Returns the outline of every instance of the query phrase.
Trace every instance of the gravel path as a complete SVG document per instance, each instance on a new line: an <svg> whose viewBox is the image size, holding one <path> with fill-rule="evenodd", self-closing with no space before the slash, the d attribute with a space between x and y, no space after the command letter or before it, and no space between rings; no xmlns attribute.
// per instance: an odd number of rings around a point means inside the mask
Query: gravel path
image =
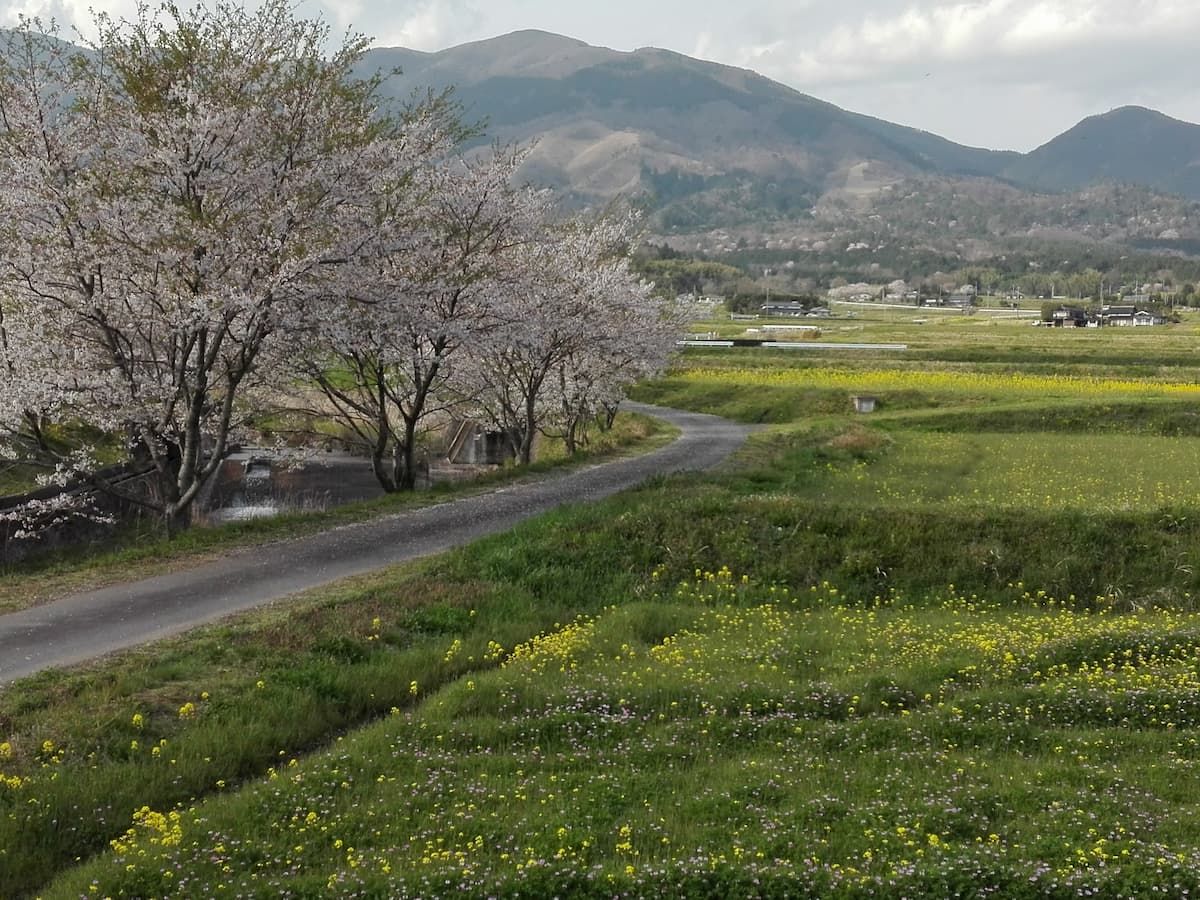
<svg viewBox="0 0 1200 900"><path fill-rule="evenodd" d="M195 626L351 576L436 553L509 528L522 521L566 503L596 500L636 485L654 475L709 468L721 462L743 443L751 428L712 416L630 403L625 408L654 415L680 428L681 436L670 445L655 452L500 489L485 494L286 541L240 550L214 562L145 580L65 597L44 605L0 616L0 686L47 668L73 664L184 631Z"/></svg>

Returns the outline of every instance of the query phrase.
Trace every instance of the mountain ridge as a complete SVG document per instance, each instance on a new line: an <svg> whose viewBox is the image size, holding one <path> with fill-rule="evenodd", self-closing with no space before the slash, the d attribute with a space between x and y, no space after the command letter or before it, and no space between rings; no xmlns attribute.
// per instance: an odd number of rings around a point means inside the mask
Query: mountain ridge
<svg viewBox="0 0 1200 900"><path fill-rule="evenodd" d="M419 55L403 48L377 48L370 54L403 54L407 64L393 89L455 86L468 116L479 115L493 128L492 137L508 140L548 138L554 146L534 165L558 187L578 188L587 197L589 180L553 161L565 154L558 142L573 143L565 134L584 124L596 147L606 142L638 147L647 168L710 176L734 172L730 149L717 147L680 121L680 114L705 120L715 130L746 138L745 169L752 174L779 174L783 169L817 191L827 191L847 174L865 164L870 185L878 189L914 172L995 178L1038 191L1069 191L1102 180L1126 181L1200 199L1200 127L1143 108L1125 107L1086 119L1029 153L969 147L931 132L844 109L749 70L654 47L615 51L548 31L528 29ZM1159 117L1132 130L1111 120L1125 109ZM1115 145L1115 157L1079 154L1079 143ZM1167 144L1178 145L1183 132L1189 136L1175 152L1147 152ZM679 144L692 144L702 151L691 157L679 152ZM613 138L620 132L636 132L638 140ZM1141 140L1123 139L1120 127ZM654 149L671 146L665 157ZM648 108L657 112L646 122Z"/></svg>
<svg viewBox="0 0 1200 900"><path fill-rule="evenodd" d="M466 124L482 123L476 145L515 142L535 145L522 173L526 180L556 188L565 208L601 207L620 195L647 211L649 227L659 235L711 234L719 245L723 230L776 235L778 240L858 248L902 241L952 254L978 253L978 245L1039 236L1159 245L1175 253L1200 245L1200 165L1200 127L1142 107L1122 107L1085 119L1029 153L964 146L934 133L847 110L752 71L653 47L616 51L545 31L529 29L432 52L385 46L367 51L356 71L362 75L385 73L380 92L402 102L425 91L453 87Z"/></svg>
<svg viewBox="0 0 1200 900"><path fill-rule="evenodd" d="M1081 188L1099 181L1125 182L1148 185L1170 193L1195 199L1200 198L1200 127L1145 107L1129 105L1091 116L1015 161L1004 170L1005 176L1034 188L1057 190Z"/></svg>
<svg viewBox="0 0 1200 900"><path fill-rule="evenodd" d="M421 87L454 87L468 120L486 120L490 138L505 141L539 141L526 174L590 202L601 202L616 193L645 191L657 175L678 175L675 185L696 183L695 178L731 181L764 178L784 181L796 207L813 202L830 190L874 190L920 172L943 171L966 175L996 175L1010 160L1009 154L959 145L930 133L852 113L746 69L704 61L657 47L618 52L542 31L523 31L417 56L399 48L381 48L368 53L367 66L399 61L404 70L386 88L400 98Z"/></svg>

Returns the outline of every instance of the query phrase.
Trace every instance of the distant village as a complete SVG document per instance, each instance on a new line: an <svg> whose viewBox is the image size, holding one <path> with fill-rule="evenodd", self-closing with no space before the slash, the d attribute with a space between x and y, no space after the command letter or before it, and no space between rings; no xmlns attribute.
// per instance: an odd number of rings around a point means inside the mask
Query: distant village
<svg viewBox="0 0 1200 900"><path fill-rule="evenodd" d="M880 289L864 283L842 285L827 290L824 306L819 301L791 300L762 303L758 315L767 318L826 318L832 315L828 303L835 301L924 308L956 309L969 314L986 304L1015 311L1023 308L1033 317L1036 313L1026 299L1043 300L1047 298L1028 298L1020 290L1011 290L995 296L979 296L974 285L966 284L955 290L927 296L899 279ZM1042 303L1039 317L1034 320L1033 325L1053 327L1134 327L1167 325L1172 319L1163 308L1160 297L1135 287L1119 294L1119 302L1113 304L1056 302L1066 299L1057 297Z"/></svg>
<svg viewBox="0 0 1200 900"><path fill-rule="evenodd" d="M1103 306L1097 311L1090 311L1082 307L1071 305L1063 305L1053 309L1050 319L1038 322L1035 324L1059 327L1143 326L1155 326L1168 324L1168 317L1135 305L1125 305Z"/></svg>

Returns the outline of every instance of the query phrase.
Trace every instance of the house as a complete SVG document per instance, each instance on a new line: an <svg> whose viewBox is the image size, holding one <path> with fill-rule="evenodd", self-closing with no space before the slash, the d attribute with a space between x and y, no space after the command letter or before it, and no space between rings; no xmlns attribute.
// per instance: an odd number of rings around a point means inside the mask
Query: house
<svg viewBox="0 0 1200 900"><path fill-rule="evenodd" d="M1165 325L1167 321L1165 317L1157 315L1145 310L1139 310L1134 314L1133 321L1133 326L1146 326Z"/></svg>
<svg viewBox="0 0 1200 900"><path fill-rule="evenodd" d="M763 304L760 308L761 314L766 317L804 317L808 312L808 308L803 303L793 302L787 302L785 303L769 303Z"/></svg>
<svg viewBox="0 0 1200 900"><path fill-rule="evenodd" d="M923 302L925 306L949 307L953 308L966 309L975 305L976 299L974 293L966 292L956 292L948 295L928 298Z"/></svg>
<svg viewBox="0 0 1200 900"><path fill-rule="evenodd" d="M1112 305L1102 307L1099 316L1100 320L1104 325L1117 326L1131 326L1138 308L1134 305Z"/></svg>
<svg viewBox="0 0 1200 900"><path fill-rule="evenodd" d="M1055 327L1086 327L1089 323L1089 317L1086 311L1082 307L1071 305L1061 305L1052 312L1050 320Z"/></svg>
<svg viewBox="0 0 1200 900"><path fill-rule="evenodd" d="M1123 305L1106 306L1102 308L1099 318L1103 325L1120 326L1125 327L1162 325L1166 324L1166 318L1133 305Z"/></svg>

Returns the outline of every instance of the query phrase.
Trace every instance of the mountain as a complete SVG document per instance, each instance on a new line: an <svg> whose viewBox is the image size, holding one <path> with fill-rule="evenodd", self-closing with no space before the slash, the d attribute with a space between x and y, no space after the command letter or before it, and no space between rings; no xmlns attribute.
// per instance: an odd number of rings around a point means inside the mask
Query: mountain
<svg viewBox="0 0 1200 900"><path fill-rule="evenodd" d="M1028 155L963 146L931 133L842 109L749 71L650 47L623 53L543 31L527 30L430 53L401 48L373 48L361 62L360 74L386 72L382 91L402 100L426 90L453 87L467 123L481 123L478 142L537 142L522 174L531 181L556 187L566 206L600 206L621 194L651 213L647 223L661 236L705 236L690 243L724 247L759 239L764 246L808 248L843 263L847 255L907 251L976 258L1011 241L1078 241L1200 255L1200 127L1143 108L1127 107L1085 120Z"/></svg>
<svg viewBox="0 0 1200 900"><path fill-rule="evenodd" d="M1200 126L1181 121L1149 109L1128 106L1086 119L1060 136L1012 162L1000 172L1003 176L1017 183L1044 190L1074 189L1098 182L1115 182L1145 185L1167 193L1200 200Z"/></svg>
<svg viewBox="0 0 1200 900"><path fill-rule="evenodd" d="M430 54L391 48L371 51L364 63L369 69L399 67L403 72L389 81L388 90L401 98L420 88L454 86L468 121L485 120L489 139L539 142L526 171L530 178L556 186L585 202L601 201L617 194L649 194L662 205L716 189L765 195L757 199L777 206L780 214L798 214L831 190L868 193L914 174L995 175L1014 161L1016 154L964 147L928 133L849 112L750 72L651 47L623 53L540 31L523 31Z"/></svg>
<svg viewBox="0 0 1200 900"><path fill-rule="evenodd" d="M1157 239L1190 228L1190 217L1169 199L1134 190L1065 196L1061 203L1035 198L1036 194L1067 194L1100 185L1140 185L1158 193L1200 200L1200 127L1143 108L1127 107L1089 118L1029 154L967 147L920 130L848 111L748 71L653 48L620 52L532 29L430 53L394 48L373 49L363 64L370 70L400 68L384 89L401 98L418 89L453 87L467 119L485 124L486 140L538 142L524 173L529 179L553 186L575 204L600 204L618 195L633 197L655 213L654 225L665 234L827 218L832 210L839 222L877 217L918 184L924 197L937 196L936 210L923 218L905 208L916 228L939 228L946 238L967 221L989 219L988 233L1022 223L1029 232L1047 228L1093 240L1096 234ZM983 194L1002 205L994 216L972 198ZM1101 196L1107 221L1087 213L1088 203ZM1004 189L967 183L972 179L996 179Z"/></svg>

